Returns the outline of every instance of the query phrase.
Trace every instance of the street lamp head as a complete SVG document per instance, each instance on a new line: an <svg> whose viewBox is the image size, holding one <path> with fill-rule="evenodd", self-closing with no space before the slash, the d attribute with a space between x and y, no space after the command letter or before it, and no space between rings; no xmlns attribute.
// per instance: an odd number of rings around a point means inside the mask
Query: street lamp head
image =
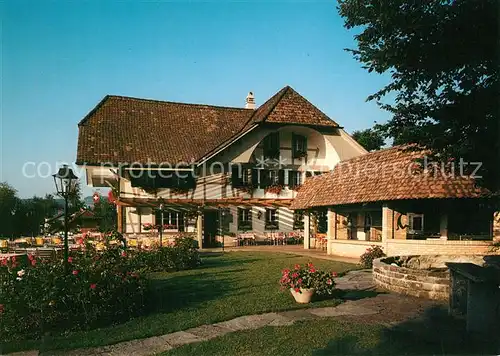
<svg viewBox="0 0 500 356"><path fill-rule="evenodd" d="M74 174L71 168L64 164L58 171L57 173L53 175L54 181L56 188L58 194L63 196L74 192L76 188L76 185L78 181L78 177Z"/></svg>

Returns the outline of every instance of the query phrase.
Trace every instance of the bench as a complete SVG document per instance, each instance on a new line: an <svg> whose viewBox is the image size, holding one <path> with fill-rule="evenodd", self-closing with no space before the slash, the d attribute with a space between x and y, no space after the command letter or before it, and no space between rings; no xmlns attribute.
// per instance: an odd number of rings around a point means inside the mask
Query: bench
<svg viewBox="0 0 500 356"><path fill-rule="evenodd" d="M460 316L465 316L467 332L479 334L487 334L497 330L500 325L500 270L491 266L483 267L470 263L454 263L448 262L446 264L450 271L450 280L451 278L449 301L449 311L451 315Z"/></svg>

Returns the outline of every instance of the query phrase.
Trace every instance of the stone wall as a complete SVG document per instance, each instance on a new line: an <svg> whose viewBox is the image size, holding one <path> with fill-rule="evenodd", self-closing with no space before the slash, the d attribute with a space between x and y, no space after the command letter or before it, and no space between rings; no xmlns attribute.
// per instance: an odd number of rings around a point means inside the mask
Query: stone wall
<svg viewBox="0 0 500 356"><path fill-rule="evenodd" d="M386 254L390 256L413 255L480 255L493 254L491 245L493 241L453 241L437 239L423 240L410 240L392 239L385 242L352 240L337 240L330 241L331 247L331 254L346 257L359 258L361 254L365 252L367 248L373 245L381 246Z"/></svg>
<svg viewBox="0 0 500 356"><path fill-rule="evenodd" d="M348 257L359 258L371 245L383 246L381 242L370 241L348 240L334 240L330 243L331 245L331 254L339 256Z"/></svg>
<svg viewBox="0 0 500 356"><path fill-rule="evenodd" d="M373 275L374 281L377 286L387 290L401 294L437 300L448 300L449 296L450 280L448 270L427 270L411 269L390 264L396 262L397 257L386 257L384 258L375 260L373 264Z"/></svg>
<svg viewBox="0 0 500 356"><path fill-rule="evenodd" d="M468 241L453 241L437 239L430 239L428 240L389 240L385 246L383 246L385 254L389 256L402 255L475 255L484 255L489 253L491 248L491 241L476 241L472 240Z"/></svg>

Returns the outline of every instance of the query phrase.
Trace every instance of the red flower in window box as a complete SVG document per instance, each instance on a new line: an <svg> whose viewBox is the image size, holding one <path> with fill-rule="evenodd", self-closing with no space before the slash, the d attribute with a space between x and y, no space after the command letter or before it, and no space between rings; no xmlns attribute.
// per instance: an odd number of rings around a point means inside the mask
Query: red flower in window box
<svg viewBox="0 0 500 356"><path fill-rule="evenodd" d="M283 189L283 185L278 184L274 184L265 188L265 193L272 193L278 195L280 194Z"/></svg>

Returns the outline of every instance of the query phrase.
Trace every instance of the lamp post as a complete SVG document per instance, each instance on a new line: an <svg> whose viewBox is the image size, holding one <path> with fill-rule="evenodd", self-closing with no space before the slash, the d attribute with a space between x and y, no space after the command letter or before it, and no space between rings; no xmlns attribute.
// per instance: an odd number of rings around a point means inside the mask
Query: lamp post
<svg viewBox="0 0 500 356"><path fill-rule="evenodd" d="M65 270L68 271L68 257L69 253L68 240L68 199L71 195L75 193L78 178L73 172L67 165L63 165L53 177L56 189L58 195L64 198L65 203L64 214L64 262Z"/></svg>
<svg viewBox="0 0 500 356"><path fill-rule="evenodd" d="M160 247L162 247L162 240L163 230L164 212L164 207L163 203L160 203L159 207L160 211L160 220L161 220L159 228L160 242Z"/></svg>

